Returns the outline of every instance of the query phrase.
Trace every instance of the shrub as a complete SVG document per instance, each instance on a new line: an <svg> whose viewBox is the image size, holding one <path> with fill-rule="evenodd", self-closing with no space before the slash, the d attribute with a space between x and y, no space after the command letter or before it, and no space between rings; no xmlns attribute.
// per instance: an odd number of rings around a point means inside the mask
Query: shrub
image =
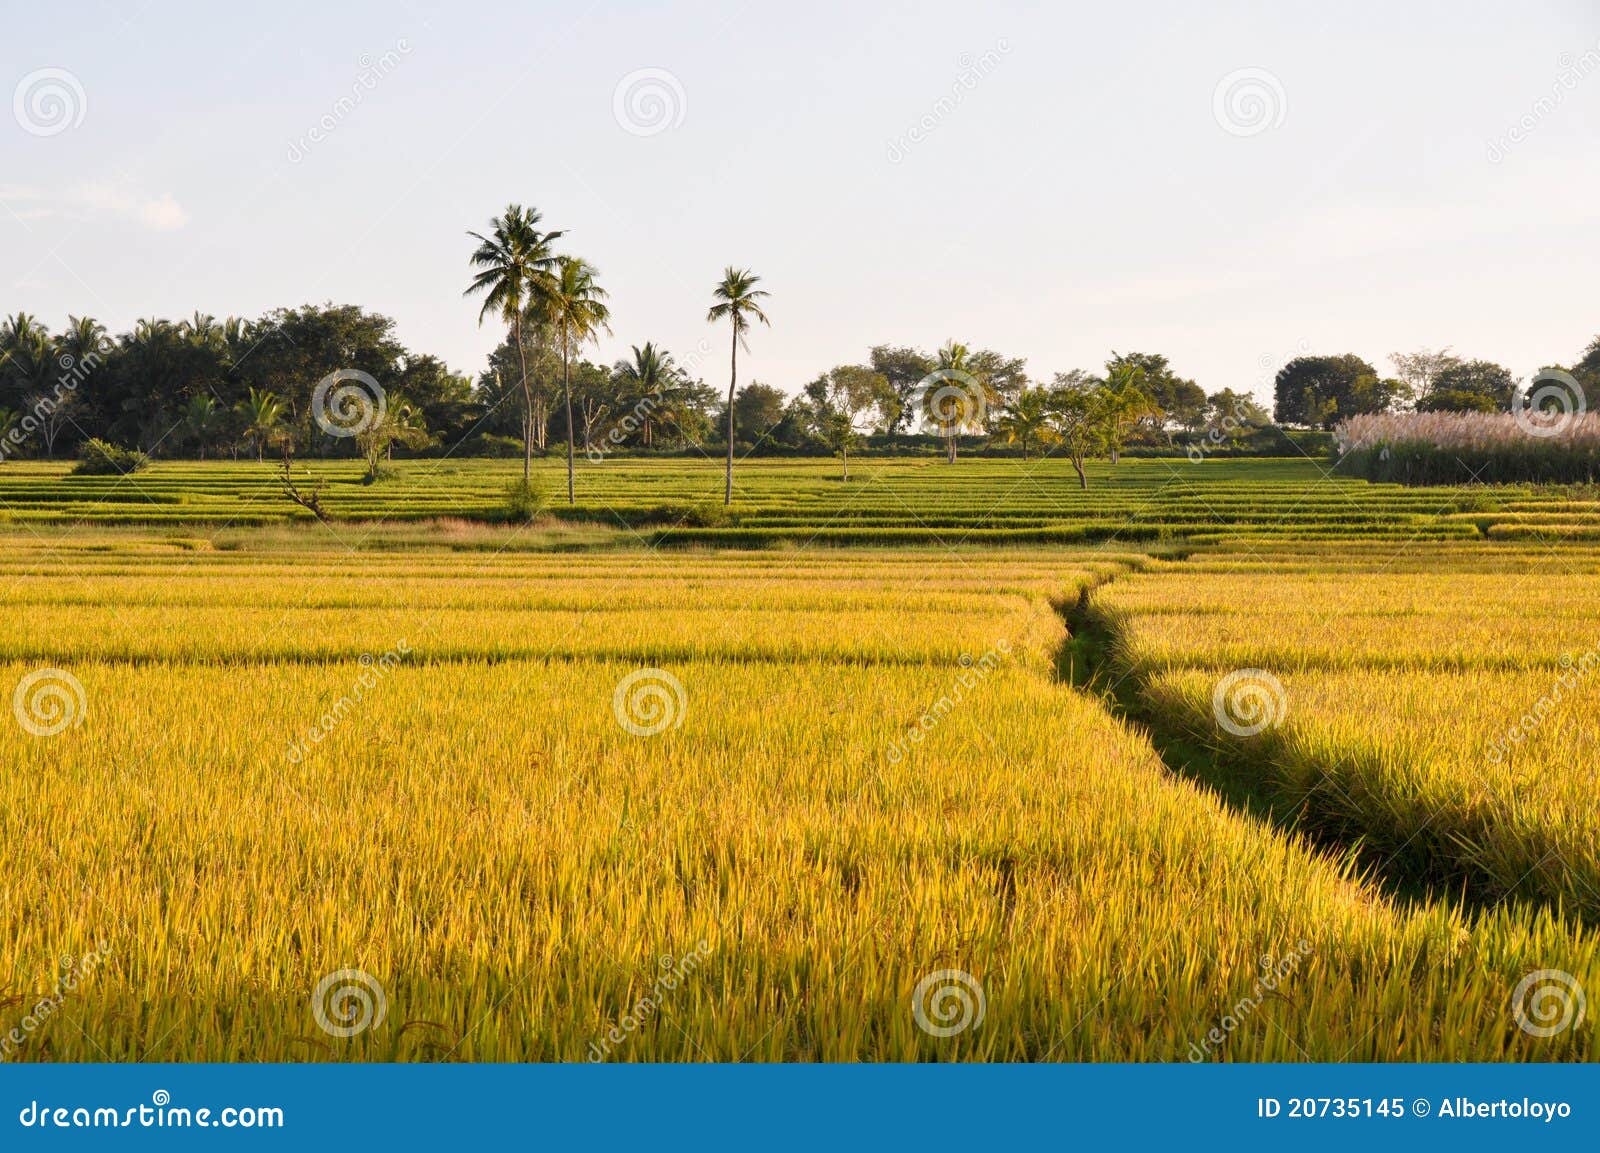
<svg viewBox="0 0 1600 1153"><path fill-rule="evenodd" d="M80 475L126 475L141 470L149 464L149 455L132 449L126 449L96 438L91 438L82 445L80 459L73 472Z"/></svg>
<svg viewBox="0 0 1600 1153"><path fill-rule="evenodd" d="M506 515L508 520L521 523L531 523L546 511L549 505L549 498L544 486L538 478L514 481L507 489Z"/></svg>

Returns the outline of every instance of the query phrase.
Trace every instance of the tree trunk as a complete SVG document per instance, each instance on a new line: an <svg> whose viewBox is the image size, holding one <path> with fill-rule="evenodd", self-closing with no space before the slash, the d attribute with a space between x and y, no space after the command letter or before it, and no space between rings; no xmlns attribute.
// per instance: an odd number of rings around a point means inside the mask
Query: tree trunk
<svg viewBox="0 0 1600 1153"><path fill-rule="evenodd" d="M1087 490L1087 485L1086 475L1081 458L1074 455L1071 459L1080 481L1080 488Z"/></svg>
<svg viewBox="0 0 1600 1153"><path fill-rule="evenodd" d="M731 505L732 475L734 460L734 445L735 429L734 398L737 375L738 315L736 312L733 318L733 334L731 360L731 372L727 414L727 450L725 484L725 506Z"/></svg>
<svg viewBox="0 0 1600 1153"><path fill-rule="evenodd" d="M517 346L521 376L521 384L524 400L525 424L524 449L524 485L529 484L531 476L531 464L532 442L531 433L533 408L527 373L526 358L522 340L520 312L513 315L513 338Z"/></svg>
<svg viewBox="0 0 1600 1153"><path fill-rule="evenodd" d="M567 450L567 463L569 506L575 504L574 461L574 438L571 388L570 383L570 354L567 323L564 319L562 327L562 349Z"/></svg>
<svg viewBox="0 0 1600 1153"><path fill-rule="evenodd" d="M957 462L957 450L955 433L951 432L947 437L948 461L951 465Z"/></svg>

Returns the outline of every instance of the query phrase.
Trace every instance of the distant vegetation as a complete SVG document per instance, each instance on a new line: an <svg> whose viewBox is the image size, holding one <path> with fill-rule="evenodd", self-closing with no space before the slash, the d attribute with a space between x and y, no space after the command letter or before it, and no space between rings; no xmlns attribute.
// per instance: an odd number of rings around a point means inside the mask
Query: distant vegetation
<svg viewBox="0 0 1600 1153"><path fill-rule="evenodd" d="M858 363L839 365L784 390L741 375L740 353L756 326L767 324L768 293L754 271L730 266L712 286L706 321L722 330L679 356L648 339L608 368L580 355L611 322L599 269L556 248L566 233L544 228L539 210L513 204L472 238L466 292L477 300L480 321L504 325L506 336L474 377L399 343L392 319L352 305L310 305L221 320L199 311L183 321L147 318L117 335L89 317L70 316L59 333L23 312L0 321L0 460L72 458L91 440L153 458L353 458L366 460L366 480L380 480L394 455L520 457L528 481L534 457L558 452L567 459L567 504L578 504L576 457L596 464L616 455L675 454L724 459L724 503L732 503L735 462L750 455L831 455L847 480L852 456L884 454L1056 456L1072 463L1080 485L1088 485L1087 460L1158 454L1188 457L1321 454L1330 431L1352 418L1393 412L1505 414L1519 404L1519 379L1501 364L1458 357L1448 349L1392 354L1392 376L1353 354L1296 356L1276 373L1271 414L1242 389L1205 390L1157 352L1114 352L1100 369L1031 373L1024 359L953 338L936 351L879 343ZM1582 408L1600 396L1599 337L1568 368ZM1497 466L1485 478L1526 479L1546 472ZM1552 471L1561 480L1589 474L1567 462ZM1356 468L1359 475L1390 476L1386 463ZM1544 463L1563 453L1546 444L1531 457ZM714 367L725 350L729 357L726 389ZM1439 472L1416 463L1416 477Z"/></svg>
<svg viewBox="0 0 1600 1153"><path fill-rule="evenodd" d="M1433 413L1357 415L1338 427L1337 466L1341 472L1366 479L1410 484L1509 483L1594 483L1600 476L1600 413L1553 415L1541 422L1504 413Z"/></svg>

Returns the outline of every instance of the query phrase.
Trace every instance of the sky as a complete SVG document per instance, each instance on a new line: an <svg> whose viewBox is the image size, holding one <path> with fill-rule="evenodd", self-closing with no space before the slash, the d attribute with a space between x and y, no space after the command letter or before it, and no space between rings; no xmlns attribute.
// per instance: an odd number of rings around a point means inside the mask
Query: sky
<svg viewBox="0 0 1600 1153"><path fill-rule="evenodd" d="M1520 376L1574 359L1600 329L1594 282L1600 228L1600 5L1591 0L1499 3L493 3L51 4L5 0L0 87L13 101L0 122L0 310L31 312L58 330L69 313L93 315L118 332L142 316L244 315L310 302L354 303L395 318L401 341L475 375L503 332L464 297L473 230L512 201L537 207L567 249L598 266L613 309L612 332L590 356L609 362L652 339L713 385L726 382L728 332L704 322L712 287L727 264L754 269L770 292L771 328L754 332L740 374L794 392L831 365L864 361L873 343L936 347L950 337L1024 358L1033 377L1101 365L1113 351L1161 352L1209 392L1228 387L1268 396L1276 368L1297 354L1356 352L1382 368L1390 352L1440 346L1504 363Z"/></svg>

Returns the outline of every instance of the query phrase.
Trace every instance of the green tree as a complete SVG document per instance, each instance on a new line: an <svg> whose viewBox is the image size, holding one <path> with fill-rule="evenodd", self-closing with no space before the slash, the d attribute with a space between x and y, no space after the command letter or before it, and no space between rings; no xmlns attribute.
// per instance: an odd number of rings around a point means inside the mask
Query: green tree
<svg viewBox="0 0 1600 1153"><path fill-rule="evenodd" d="M1027 461L1030 446L1045 443L1051 436L1052 405L1049 391L1041 386L1022 390L996 421L996 428L1009 444L1021 444L1023 461Z"/></svg>
<svg viewBox="0 0 1600 1153"><path fill-rule="evenodd" d="M492 313L499 316L509 327L519 361L521 387L525 408L525 428L532 428L533 401L529 386L523 332L524 316L536 299L551 288L558 259L551 245L564 233L541 231L538 227L543 215L536 209L510 204L502 215L491 220L489 235L469 231L468 235L479 242L469 261L477 271L464 295L484 294L479 323ZM524 437L524 486L530 482L532 449L531 439Z"/></svg>
<svg viewBox="0 0 1600 1153"><path fill-rule="evenodd" d="M421 410L404 398L396 397L390 399L381 417L359 432L356 437L358 448L366 460L368 481L378 479L384 458L391 456L395 443L414 449L424 448L432 442Z"/></svg>
<svg viewBox="0 0 1600 1153"><path fill-rule="evenodd" d="M1098 384L1081 372L1056 374L1050 394L1050 408L1052 428L1076 472L1082 489L1087 489L1086 460L1103 448L1106 426L1105 412L1106 394Z"/></svg>
<svg viewBox="0 0 1600 1153"><path fill-rule="evenodd" d="M654 426L667 416L671 407L678 373L671 354L659 349L650 341L641 346L631 346L633 360L619 362L614 375L619 387L619 398L630 408L634 424L639 428L644 448L654 447Z"/></svg>
<svg viewBox="0 0 1600 1153"><path fill-rule="evenodd" d="M265 448L283 435L283 406L281 400L274 394L250 388L246 399L239 404L239 414L243 422L243 435L251 442L257 453L258 462L264 461Z"/></svg>
<svg viewBox="0 0 1600 1153"><path fill-rule="evenodd" d="M207 444L220 423L220 412L214 398L209 395L197 395L190 398L184 412L183 425L188 438L196 447L200 459L204 461Z"/></svg>
<svg viewBox="0 0 1600 1153"><path fill-rule="evenodd" d="M1136 424L1158 410L1143 388L1145 380L1143 369L1135 364L1114 364L1100 388L1102 396L1100 410L1104 423L1103 438L1113 465L1119 462L1120 452L1128 432Z"/></svg>
<svg viewBox="0 0 1600 1153"><path fill-rule="evenodd" d="M995 400L992 386L985 376L983 366L965 343L950 339L937 352L935 369L917 399L917 418L930 422L946 440L948 462L954 464L957 460L958 437L964 432L984 431L988 412Z"/></svg>
<svg viewBox="0 0 1600 1153"><path fill-rule="evenodd" d="M918 418L912 407L912 401L923 380L937 368L937 360L932 356L914 348L877 345L870 350L869 363L872 370L884 376L889 382L894 398L886 407L884 413L884 432L892 437L910 422Z"/></svg>
<svg viewBox="0 0 1600 1153"><path fill-rule="evenodd" d="M892 391L890 383L883 375L863 366L838 366L806 387L809 416L809 430L843 461L842 479L848 482L848 452L862 440L857 425L866 411L880 404Z"/></svg>
<svg viewBox="0 0 1600 1153"><path fill-rule="evenodd" d="M1406 386L1402 381L1381 380L1371 365L1353 353L1336 356L1303 356L1290 361L1276 374L1274 414L1278 423L1331 427L1344 417L1358 413L1387 411L1406 398Z"/></svg>
<svg viewBox="0 0 1600 1153"><path fill-rule="evenodd" d="M1518 381L1509 370L1495 363L1483 360L1455 360L1436 374L1419 396L1417 407L1419 411L1438 412L1510 412Z"/></svg>
<svg viewBox="0 0 1600 1153"><path fill-rule="evenodd" d="M734 403L737 427L745 430L752 443L758 443L784 420L787 398L781 390L759 382L753 381L738 391Z"/></svg>
<svg viewBox="0 0 1600 1153"><path fill-rule="evenodd" d="M596 282L597 269L576 257L563 256L559 258L555 277L544 293L549 315L558 332L562 360L567 450L567 480L569 504L575 504L575 435L570 368L571 353L577 348L598 337L600 330L608 331L609 309L604 301L608 294Z"/></svg>
<svg viewBox="0 0 1600 1153"><path fill-rule="evenodd" d="M1114 353L1106 366L1109 374L1123 367L1140 369L1142 376L1141 390L1150 398L1153 408L1145 418L1151 432L1158 435L1164 433L1170 421L1191 432L1203 427L1207 405L1206 394L1194 381L1180 377L1172 369L1166 356L1158 353Z"/></svg>
<svg viewBox="0 0 1600 1153"><path fill-rule="evenodd" d="M769 296L767 292L754 287L761 279L747 269L738 269L728 266L723 278L713 289L714 305L708 310L707 323L715 323L725 319L729 320L732 332L731 370L727 401L727 450L725 480L725 506L731 505L734 447L736 431L734 402L737 382L737 352L741 344L746 344L746 335L753 319L771 326L760 302Z"/></svg>

